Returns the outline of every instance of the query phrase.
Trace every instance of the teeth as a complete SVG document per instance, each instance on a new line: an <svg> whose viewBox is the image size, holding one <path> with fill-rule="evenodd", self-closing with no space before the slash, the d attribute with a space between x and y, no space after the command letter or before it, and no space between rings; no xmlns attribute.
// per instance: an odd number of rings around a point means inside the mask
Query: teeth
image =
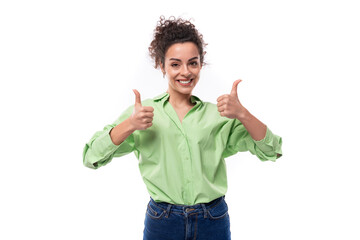
<svg viewBox="0 0 360 240"><path fill-rule="evenodd" d="M179 80L180 82L185 84L190 82L192 80L187 81L183 81Z"/></svg>

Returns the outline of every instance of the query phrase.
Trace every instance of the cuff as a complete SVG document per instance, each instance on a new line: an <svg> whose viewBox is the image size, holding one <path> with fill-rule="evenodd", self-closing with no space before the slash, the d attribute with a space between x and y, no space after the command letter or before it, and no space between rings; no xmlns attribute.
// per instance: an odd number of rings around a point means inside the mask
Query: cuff
<svg viewBox="0 0 360 240"><path fill-rule="evenodd" d="M100 167L98 165L99 159L105 159L112 154L120 147L124 144L125 141L123 142L119 145L115 145L112 141L109 132L110 132L112 128L110 128L102 133L99 137L96 138L95 142L92 143L92 152L96 157L91 158L87 161L96 168Z"/></svg>
<svg viewBox="0 0 360 240"><path fill-rule="evenodd" d="M279 137L272 133L272 132L267 126L266 134L264 138L260 140L256 141L257 140L253 140L258 148L267 155L270 156L274 156L275 158L276 159L282 155L281 146L282 141L281 137Z"/></svg>
<svg viewBox="0 0 360 240"><path fill-rule="evenodd" d="M102 156L107 155L111 152L111 153L117 149L121 144L119 145L115 145L112 141L110 136L110 132L112 128L111 128L106 131L104 131L102 135L101 135L96 139L99 152L101 150Z"/></svg>

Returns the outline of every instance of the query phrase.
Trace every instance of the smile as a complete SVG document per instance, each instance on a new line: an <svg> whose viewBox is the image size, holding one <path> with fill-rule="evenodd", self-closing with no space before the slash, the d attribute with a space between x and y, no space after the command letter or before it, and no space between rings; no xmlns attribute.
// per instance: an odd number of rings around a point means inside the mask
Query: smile
<svg viewBox="0 0 360 240"><path fill-rule="evenodd" d="M191 80L186 80L188 81L184 80L186 81L180 80L175 80L182 86L190 86L193 80L194 79L189 79Z"/></svg>

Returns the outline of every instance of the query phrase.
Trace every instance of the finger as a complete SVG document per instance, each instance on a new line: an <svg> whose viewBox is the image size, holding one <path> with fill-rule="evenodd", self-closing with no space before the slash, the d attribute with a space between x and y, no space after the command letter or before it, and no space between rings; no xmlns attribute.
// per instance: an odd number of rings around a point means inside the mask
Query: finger
<svg viewBox="0 0 360 240"><path fill-rule="evenodd" d="M143 106L143 111L149 112L153 112L154 110L154 108L150 106Z"/></svg>
<svg viewBox="0 0 360 240"><path fill-rule="evenodd" d="M230 95L238 96L237 95L237 88L238 84L243 80L239 79L235 81L234 81Z"/></svg>
<svg viewBox="0 0 360 240"><path fill-rule="evenodd" d="M220 107L226 104L226 102L225 101L221 101L217 103L217 107Z"/></svg>
<svg viewBox="0 0 360 240"><path fill-rule="evenodd" d="M143 124L144 123L150 123L154 120L151 118L145 118L141 120Z"/></svg>
<svg viewBox="0 0 360 240"><path fill-rule="evenodd" d="M219 96L217 99L218 102L222 100L228 96L228 94L224 94L224 95Z"/></svg>
<svg viewBox="0 0 360 240"><path fill-rule="evenodd" d="M225 106L220 106L222 107L218 107L218 111L221 112L223 112L225 110Z"/></svg>
<svg viewBox="0 0 360 240"><path fill-rule="evenodd" d="M142 117L147 118L153 118L154 114L151 112L143 112L142 115Z"/></svg>
<svg viewBox="0 0 360 240"><path fill-rule="evenodd" d="M135 89L133 89L133 91L135 94L135 106L142 106L141 103L140 93Z"/></svg>
<svg viewBox="0 0 360 240"><path fill-rule="evenodd" d="M149 112L139 111L137 115L137 118L140 119L149 118L153 118L153 115L155 115L151 112Z"/></svg>

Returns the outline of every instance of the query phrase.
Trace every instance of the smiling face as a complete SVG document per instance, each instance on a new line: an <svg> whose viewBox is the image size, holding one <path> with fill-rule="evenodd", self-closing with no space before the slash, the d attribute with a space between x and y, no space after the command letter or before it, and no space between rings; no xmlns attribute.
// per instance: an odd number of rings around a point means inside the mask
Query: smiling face
<svg viewBox="0 0 360 240"><path fill-rule="evenodd" d="M171 45L166 52L165 57L165 68L161 63L161 68L162 72L166 74L168 81L170 94L174 91L182 94L189 95L199 80L200 76L200 71L202 67L200 61L200 57L198 49L196 45L192 42L186 42L182 43L176 43ZM187 82L190 80L188 84Z"/></svg>

